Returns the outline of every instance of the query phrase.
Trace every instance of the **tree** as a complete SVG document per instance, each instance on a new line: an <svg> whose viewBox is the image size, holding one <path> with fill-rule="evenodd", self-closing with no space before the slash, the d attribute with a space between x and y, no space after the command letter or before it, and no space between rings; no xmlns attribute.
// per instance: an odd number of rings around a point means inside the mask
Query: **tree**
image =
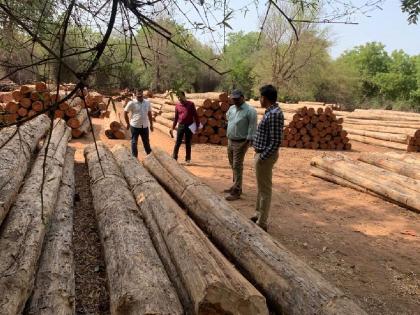
<svg viewBox="0 0 420 315"><path fill-rule="evenodd" d="M420 14L420 1L418 0L402 0L401 3L402 11L406 13L408 13L408 20L410 24L417 24L418 18Z"/></svg>

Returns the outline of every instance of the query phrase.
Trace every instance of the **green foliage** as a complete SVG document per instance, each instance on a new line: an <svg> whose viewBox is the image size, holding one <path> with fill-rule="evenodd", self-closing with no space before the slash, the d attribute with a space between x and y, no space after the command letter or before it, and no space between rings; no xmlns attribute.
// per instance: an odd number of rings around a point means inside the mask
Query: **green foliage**
<svg viewBox="0 0 420 315"><path fill-rule="evenodd" d="M410 24L417 24L419 15L420 15L420 1L418 0L401 0L401 7L403 12L408 13L408 20Z"/></svg>

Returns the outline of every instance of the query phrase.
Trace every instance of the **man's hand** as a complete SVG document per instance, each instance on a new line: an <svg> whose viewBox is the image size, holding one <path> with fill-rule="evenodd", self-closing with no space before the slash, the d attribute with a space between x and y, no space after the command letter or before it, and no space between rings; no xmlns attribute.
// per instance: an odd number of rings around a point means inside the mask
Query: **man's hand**
<svg viewBox="0 0 420 315"><path fill-rule="evenodd" d="M174 138L173 131L175 130L173 129L174 128L170 129L169 133L170 133L171 138Z"/></svg>
<svg viewBox="0 0 420 315"><path fill-rule="evenodd" d="M130 127L127 123L126 128L128 131L130 128Z"/></svg>

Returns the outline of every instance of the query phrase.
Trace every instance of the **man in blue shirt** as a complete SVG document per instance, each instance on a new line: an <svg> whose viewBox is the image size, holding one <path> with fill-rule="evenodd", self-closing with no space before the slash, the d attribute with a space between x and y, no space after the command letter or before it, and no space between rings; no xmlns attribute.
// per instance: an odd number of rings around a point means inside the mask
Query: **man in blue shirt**
<svg viewBox="0 0 420 315"><path fill-rule="evenodd" d="M255 133L257 122L257 113L255 109L244 101L244 96L242 92L238 90L234 90L231 95L234 105L230 107L226 115L227 121L228 154L229 162L233 172L233 186L223 192L230 194L226 198L226 200L231 201L239 199L242 192L243 164L245 155Z"/></svg>

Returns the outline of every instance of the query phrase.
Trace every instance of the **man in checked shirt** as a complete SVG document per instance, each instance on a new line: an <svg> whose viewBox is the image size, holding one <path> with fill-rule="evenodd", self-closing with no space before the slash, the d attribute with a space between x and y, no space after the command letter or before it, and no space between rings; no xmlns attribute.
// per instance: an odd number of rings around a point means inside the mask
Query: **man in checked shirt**
<svg viewBox="0 0 420 315"><path fill-rule="evenodd" d="M257 191L256 214L250 219L255 222L267 232L267 223L270 207L272 191L272 173L274 165L278 159L279 155L279 148L281 144L284 121L284 117L282 111L277 103L277 91L275 87L271 85L266 85L260 88L260 102L262 107L266 109L263 118L259 124L253 142L253 146L255 150L255 167L257 183Z"/></svg>

